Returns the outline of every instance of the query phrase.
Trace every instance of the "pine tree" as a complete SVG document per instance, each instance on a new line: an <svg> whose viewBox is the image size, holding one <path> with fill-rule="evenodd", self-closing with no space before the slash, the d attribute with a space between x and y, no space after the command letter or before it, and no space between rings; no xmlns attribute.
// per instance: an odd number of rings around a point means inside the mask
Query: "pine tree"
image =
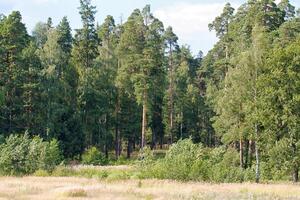
<svg viewBox="0 0 300 200"><path fill-rule="evenodd" d="M84 71L85 69L93 67L93 62L97 55L98 38L97 35L95 27L95 15L96 11L94 6L91 5L91 0L80 0L79 14L81 15L81 18L83 26L81 29L76 30L75 38L74 42L74 46L72 56L73 54L74 63L77 67L79 71Z"/></svg>
<svg viewBox="0 0 300 200"><path fill-rule="evenodd" d="M99 89L101 90L102 94L103 103L102 104L104 114L106 119L104 129L103 127L105 137L110 138L110 142L108 139L104 142L104 150L107 154L108 149L112 147L112 134L114 128L115 130L115 146L116 158L118 158L120 154L120 142L121 144L120 132L118 126L118 115L120 111L118 107L119 107L119 97L117 89L115 82L117 74L118 62L116 54L116 49L118 40L118 36L116 32L116 26L114 20L112 16L107 16L103 24L99 26L97 30L98 34L101 44L98 49L99 49L99 55L97 58L97 63L99 67L99 71L100 75L99 79L101 80L102 84Z"/></svg>
<svg viewBox="0 0 300 200"><path fill-rule="evenodd" d="M72 50L72 63L75 67L79 76L77 92L78 100L77 98L81 117L83 129L86 139L86 145L88 146L94 144L93 137L99 132L97 128L91 124L99 124L101 120L99 115L101 115L97 113L97 108L99 109L101 105L97 105L100 100L99 91L96 90L94 81L98 81L98 74L95 67L95 60L98 54L98 39L95 26L95 18L96 8L91 5L91 0L80 0L79 14L81 15L81 20L83 25L81 29L76 30L73 49Z"/></svg>
<svg viewBox="0 0 300 200"><path fill-rule="evenodd" d="M170 135L170 143L173 143L174 122L174 94L175 90L174 75L175 71L174 52L178 47L177 44L178 37L173 33L172 27L168 27L165 32L164 37L167 50L168 62L168 78L169 84L167 97L167 101L168 109L167 108L169 122L168 123L168 131Z"/></svg>
<svg viewBox="0 0 300 200"><path fill-rule="evenodd" d="M71 28L69 22L66 16L65 15L57 27L57 32L58 30L59 36L58 43L60 44L61 48L65 54L69 57L71 53L72 47L73 37L72 39Z"/></svg>
<svg viewBox="0 0 300 200"><path fill-rule="evenodd" d="M4 104L1 108L1 129L4 134L9 134L13 132L24 130L22 119L22 110L23 104L21 96L23 91L22 88L23 77L22 76L24 70L22 66L22 51L25 49L29 42L29 37L26 30L25 25L21 22L22 18L20 13L14 10L8 17L4 17L1 21L0 34L0 44L2 51L1 50L0 62L2 66L1 71L1 83L0 87L5 86L5 97Z"/></svg>

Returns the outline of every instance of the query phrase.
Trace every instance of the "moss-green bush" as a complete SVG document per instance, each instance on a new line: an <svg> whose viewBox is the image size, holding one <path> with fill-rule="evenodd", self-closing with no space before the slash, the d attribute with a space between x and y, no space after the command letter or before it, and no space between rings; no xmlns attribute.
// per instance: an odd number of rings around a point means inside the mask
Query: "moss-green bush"
<svg viewBox="0 0 300 200"><path fill-rule="evenodd" d="M199 181L222 182L240 182L246 180L252 179L248 172L240 168L239 163L239 153L233 149L222 147L211 149L205 148L200 144L194 144L190 138L185 140L180 140L169 149L164 158L156 160L145 157L145 161L140 163L140 171L139 178L146 178L171 179L186 181L190 180ZM147 155L152 155L148 151Z"/></svg>
<svg viewBox="0 0 300 200"><path fill-rule="evenodd" d="M90 147L83 153L82 158L82 164L93 165L105 165L109 162L108 161L105 157L105 155L99 151L96 147Z"/></svg>
<svg viewBox="0 0 300 200"><path fill-rule="evenodd" d="M34 176L41 177L45 177L50 176L50 173L45 170L39 169L40 170L35 171L33 175Z"/></svg>
<svg viewBox="0 0 300 200"><path fill-rule="evenodd" d="M36 170L41 169L49 171L52 171L55 167L61 160L60 152L57 140L55 140L48 142L43 141L42 139L38 137L30 138L27 133L23 135L11 135L7 138L6 138L4 143L0 145L0 173L3 175L20 175L31 174L35 172Z"/></svg>

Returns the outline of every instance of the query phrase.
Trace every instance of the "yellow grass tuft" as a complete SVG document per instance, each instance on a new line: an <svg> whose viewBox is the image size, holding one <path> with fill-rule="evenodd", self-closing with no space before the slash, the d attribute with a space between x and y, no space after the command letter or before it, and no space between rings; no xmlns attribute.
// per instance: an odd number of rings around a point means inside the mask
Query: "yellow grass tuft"
<svg viewBox="0 0 300 200"><path fill-rule="evenodd" d="M254 184L250 183L234 184L214 184L195 182L183 182L164 180L139 180L135 179L114 181L99 181L99 179L92 179L73 177L25 177L21 178L11 177L0 177L0 200L5 199L55 200L84 199L94 199L109 200L113 199L120 200L238 200L242 199L271 200L277 199L280 200L300 200L300 189L298 184L285 183L269 184Z"/></svg>
<svg viewBox="0 0 300 200"><path fill-rule="evenodd" d="M68 197L87 197L88 194L87 193L84 189L80 188L73 188L75 189L71 189L69 190L64 192L63 195L63 196Z"/></svg>

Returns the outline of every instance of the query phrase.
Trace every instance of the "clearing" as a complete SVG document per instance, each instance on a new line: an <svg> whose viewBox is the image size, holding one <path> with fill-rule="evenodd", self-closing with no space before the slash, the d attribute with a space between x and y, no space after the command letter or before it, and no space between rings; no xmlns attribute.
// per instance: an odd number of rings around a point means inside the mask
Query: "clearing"
<svg viewBox="0 0 300 200"><path fill-rule="evenodd" d="M277 199L300 200L300 185L288 183L272 184L253 184L249 183L237 184L219 184L199 183L191 182L185 183L173 181L153 180L133 180L105 181L96 179L92 179L69 177L25 177L21 178L11 177L0 177L0 199L37 200L77 199L126 200L138 200L142 199L151 200L174 200L178 199L191 200L218 200L245 199L272 200Z"/></svg>

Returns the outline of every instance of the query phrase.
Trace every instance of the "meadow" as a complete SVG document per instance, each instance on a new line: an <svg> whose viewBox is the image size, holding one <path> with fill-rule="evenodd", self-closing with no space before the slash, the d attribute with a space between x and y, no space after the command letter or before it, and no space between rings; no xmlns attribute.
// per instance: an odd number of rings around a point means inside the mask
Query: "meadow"
<svg viewBox="0 0 300 200"><path fill-rule="evenodd" d="M0 199L36 200L41 199L45 200L68 199L98 199L107 200L111 199L118 200L138 200L142 199L149 200L174 200L178 199L189 200L214 200L245 199L270 200L278 199L289 200L295 200L300 199L300 192L298 184L285 183L267 184L254 184L250 183L234 184L215 184L195 182L180 182L168 180L157 180L153 179L141 180L134 179L124 180L101 180L96 178L60 177L40 177L28 176L26 177L4 177L0 178Z"/></svg>

